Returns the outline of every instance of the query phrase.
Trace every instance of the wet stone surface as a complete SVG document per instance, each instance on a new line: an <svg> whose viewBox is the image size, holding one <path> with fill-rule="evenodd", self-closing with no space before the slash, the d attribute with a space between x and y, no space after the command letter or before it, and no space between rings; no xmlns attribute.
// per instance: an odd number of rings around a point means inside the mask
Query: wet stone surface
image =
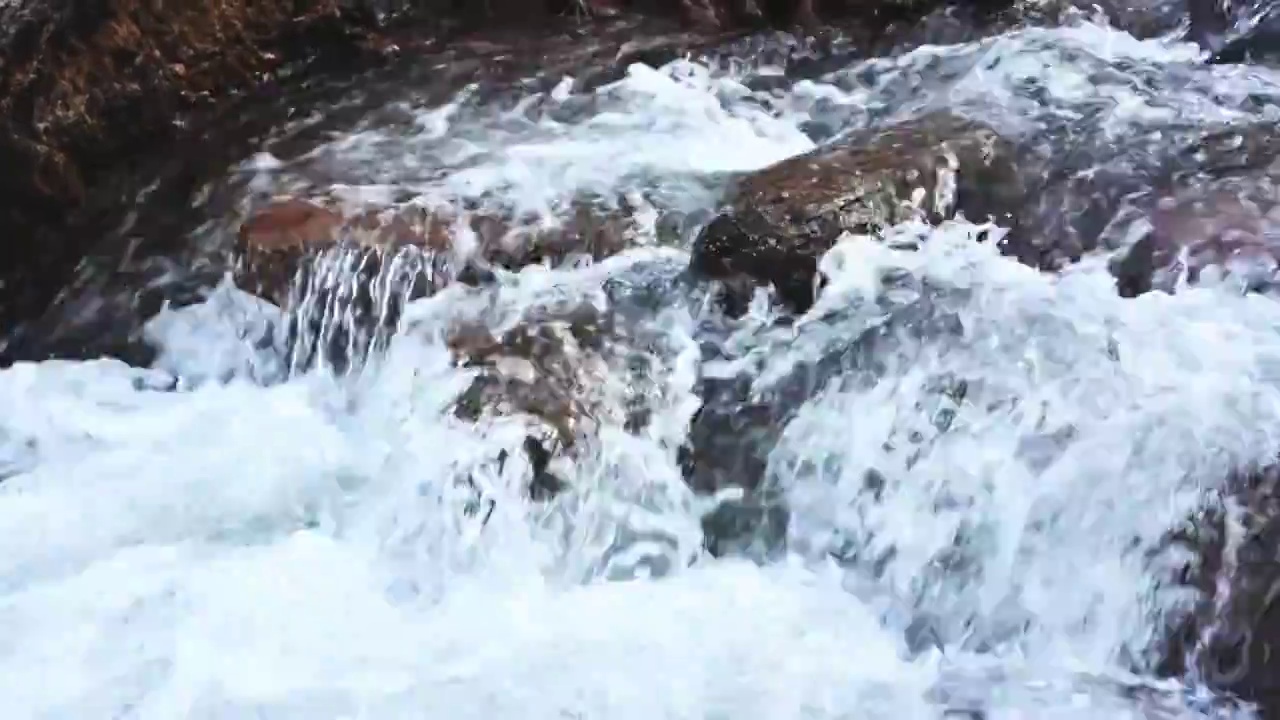
<svg viewBox="0 0 1280 720"><path fill-rule="evenodd" d="M860 131L804 155L786 160L743 179L734 189L728 208L703 230L693 250L690 269L705 277L729 281L746 278L775 288L780 298L793 310L804 311L814 302L818 260L842 234L874 235L895 224L915 217L935 222L961 214L970 221L1010 224L1024 197L1015 148L985 125L944 112L931 114L889 128ZM746 299L741 288L729 297L729 305L741 311Z"/></svg>
<svg viewBox="0 0 1280 720"><path fill-rule="evenodd" d="M639 71L652 93L644 102L582 92L625 76L618 66L629 60L672 58L678 43L578 49L547 61L545 76L519 83L477 83L475 94L486 99L459 111L450 124L424 111L450 95L390 105L364 116L359 135L310 155L308 133L320 137L333 129L321 122L275 145L288 169L252 177L254 191L227 188L226 206L245 210L232 232L208 234L220 249L234 240L239 285L287 311L291 369L295 374L320 366L340 374L357 371L398 337L430 333L427 354L410 360L439 360L448 349L455 367L469 373L458 397L439 404L463 430L447 437L483 438L492 426L516 427L515 437L500 453L481 446L477 454L501 465L520 452L529 469L525 497L546 511L546 501L574 494L575 463L609 440L642 445L646 455L625 456L647 474L671 478L670 494L726 500L701 519L702 540L712 556L745 555L758 561L789 551L803 502L796 498L828 469L813 457L813 446L786 436L813 431L832 434L830 465L866 462L874 467L846 482L857 511L876 512L896 492L903 503L880 532L903 531L879 544L855 526L829 549L818 542L813 559L830 561L891 592L906 578L901 626L886 622L892 656L939 648L986 654L1004 643L1041 641L1016 597L989 612L988 596L1023 587L983 574L1020 574L1011 558L1024 552L1052 574L1055 559L1079 560L1072 528L1042 534L1055 517L1036 518L1037 502L1079 519L1135 521L1116 507L1127 491L1182 492L1176 479L1129 469L1090 476L1090 467L1053 465L1078 438L1129 427L1114 413L1131 412L1142 433L1153 409L1099 408L1108 398L1072 398L1057 385L1110 379L1099 387L1136 406L1154 400L1136 387L1165 380L1152 371L1122 368L1114 348L1094 335L1105 335L1143 311L1143 301L1125 304L1107 292L1105 274L1095 295L1074 295L1085 306L1054 305L1073 288L998 258L968 258L974 287L941 288L904 270L865 278L882 292L860 296L830 295L831 303L813 304L822 283L819 259L845 234L887 236L886 229L907 219L934 223L962 214L968 220L993 219L1014 229L1002 249L1016 260L1049 273L1098 251L1114 251L1122 295L1169 287L1174 276L1203 280L1215 264L1262 288L1275 277L1277 208L1274 133L1258 130L1236 135L1206 135L1203 121L1183 122L1144 106L1144 122L1104 135L1100 130L1113 108L1053 106L1051 82L1027 106L1063 122L1029 123L1031 139L951 111L887 120L862 102L867 85L824 85L824 72L847 65L858 51L856 42L811 52L802 42L753 60L776 67L743 80L767 112L754 115L730 96L739 90L696 75L685 85ZM659 128L716 119L715 131L750 130L737 136L744 144L776 129L776 115L806 116L795 128L830 145L776 163L778 147L760 170L690 169L687 157L627 158L669 196L700 196L685 175L706 181L708 188L736 178L728 208L706 225L695 200L652 223L650 208L569 191L556 196L548 209L504 200L519 189L546 198L552 191L526 181L532 168L556 192L561 178L546 169L552 154L524 154L533 146L563 141L577 123L604 115L613 123L672 97ZM1199 519L1201 575L1183 579L1203 596L1176 649L1155 648L1178 660L1194 647L1205 651L1180 667L1173 661L1161 671L1184 678L1189 665L1203 668L1210 684L1255 700L1273 692L1274 489L1267 470L1222 490L1248 507L1241 531L1208 516ZM922 388L885 386L885 396L867 395L898 415L866 446L873 457L852 457L840 422L877 408L836 406L846 414L820 423L801 414L828 398L825 393L898 381L893 364L957 363L965 372L936 374ZM926 23L884 41L971 40L978 17L941 11L934 2L861 5L877 22L927 13ZM494 80L512 55L541 56L481 39L466 40L471 54L434 58L460 75ZM1074 80L1142 88L1156 74L1124 66L1142 63L1107 45L1115 66L1089 67ZM971 677L932 700L978 718L999 704L983 696L992 685ZM1130 612L1125 586L1149 579L1121 563L1081 586ZM706 25L723 26L728 15L757 16L777 12L769 3L683 2L685 14L703 13ZM449 177L477 158L508 171L488 190L441 191ZM1169 19L1163 3L1108 4L1138 34L1159 34ZM596 266L638 246L665 246L672 262L649 270L607 272ZM1026 402L1026 420L978 406L982 378L998 386L1006 373L1013 405ZM1063 54L1025 52L1034 68L1077 62L1070 34L1039 36ZM572 161L552 167L608 170L598 154L628 148L559 144ZM1214 362L1235 361L1196 347L1196 338L1168 347L1209 375ZM1129 444L1176 443L1187 438L1161 432L1121 436L1114 447L1092 438L1125 460ZM433 296L420 306L449 316L426 327L400 327L408 302ZM1092 627L1065 626L1062 616L1045 617L1044 630L1069 646ZM684 380L698 373L692 393L675 386L671 346L687 350ZM742 310L759 286L772 286L787 306ZM1024 334L1007 320L975 337L988 312L1039 324ZM970 498L943 486L955 474L972 473L975 486ZM1062 405L1066 423L1035 422L1035 406ZM938 80L945 62L901 66L902 72ZM474 145L453 156L432 142L460 127L458 145ZM1180 417L1195 372L1174 373ZM584 58L592 65L562 85L547 79ZM1056 598L1057 578L1027 576L1030 588ZM494 506L478 491L467 512L489 520ZM1053 374L1055 361L1076 352L1086 368ZM1126 526L1096 546L1123 556ZM714 280L729 288L728 314L710 301ZM798 18L855 3L797 4ZM667 413L673 396L698 407L686 429L688 414ZM1133 619L1073 608L1083 617L1132 625ZM1219 427L1181 425L1190 439L1211 436ZM589 177L582 184L632 184L632 177ZM1028 500L1022 516L988 501ZM416 474L438 449L407 456ZM852 608L865 599L853 593L836 597L835 606ZM974 52L994 58L1020 40ZM581 300L575 284L605 278ZM617 9L591 1L585 9L598 17ZM769 139L774 145L804 141L799 132ZM1241 357L1268 351L1263 342L1241 347ZM509 514L520 526L510 536L524 537L522 507ZM1176 67L1171 86L1184 80L1190 60ZM976 414L989 434L961 425ZM1228 386L1223 405L1245 402ZM964 301L991 291L977 311ZM1041 539L1071 546L1061 557ZM704 145L689 143L687 154L700 160ZM1240 376L1266 367L1241 361ZM681 253L693 229L692 262ZM992 106L1002 78L991 75ZM910 534L938 534L936 546ZM1241 338L1254 340L1244 327L1229 326ZM846 103L813 101L822 92ZM1009 556L984 555L989 543ZM553 303L538 293L572 296ZM1052 382L1038 383L1036 365Z"/></svg>

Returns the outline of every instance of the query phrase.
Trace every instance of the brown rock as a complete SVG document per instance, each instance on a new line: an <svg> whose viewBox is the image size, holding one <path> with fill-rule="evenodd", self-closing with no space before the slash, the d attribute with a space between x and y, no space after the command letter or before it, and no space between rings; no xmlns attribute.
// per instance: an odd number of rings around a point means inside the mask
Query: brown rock
<svg viewBox="0 0 1280 720"><path fill-rule="evenodd" d="M581 305L530 312L511 329L496 336L483 325L462 322L451 329L446 340L459 365L479 370L480 374L454 407L456 416L475 421L485 417L523 415L535 421L524 445L533 469L530 490L533 499L544 499L563 489L565 484L548 467L557 456L573 456L604 422L622 424L627 414L626 392L608 382L621 357L620 338L610 316L590 304Z"/></svg>
<svg viewBox="0 0 1280 720"><path fill-rule="evenodd" d="M602 336L601 318L594 308L585 306L558 317L527 321L495 338L486 328L465 325L454 329L447 342L462 366L482 369L481 377L458 406L459 415L475 418L486 412L522 412L539 417L555 430L561 447L572 447L589 428L600 402L598 395L605 371L601 364Z"/></svg>
<svg viewBox="0 0 1280 720"><path fill-rule="evenodd" d="M240 228L237 240L237 281L240 286L282 307L289 306L288 296L304 261L343 245L367 249L373 258L408 248L415 248L425 253L445 253L450 247L446 219L423 211L403 210L399 212L367 210L351 217L311 200L291 198L274 201L253 214Z"/></svg>
<svg viewBox="0 0 1280 720"><path fill-rule="evenodd" d="M297 372L321 364L342 372L356 366L387 343L407 302L433 293L455 279L447 232L440 216L410 208L397 212L369 210L350 216L314 201L295 198L274 201L255 213L241 226L237 240L236 283L241 287L288 310L290 366Z"/></svg>
<svg viewBox="0 0 1280 720"><path fill-rule="evenodd" d="M297 271L297 264L304 255L332 246L337 241L337 234L343 222L341 214L308 201L297 199L289 199L274 203L255 214L241 227L238 237L238 249L240 256L237 277L239 286L283 307L286 303L288 287Z"/></svg>
<svg viewBox="0 0 1280 720"><path fill-rule="evenodd" d="M626 210L604 210L586 201L579 200L572 202L565 218L524 217L516 224L503 216L472 215L471 226L483 244L481 252L486 262L511 270L517 270L528 265L548 263L554 267L581 258L599 261L623 251L635 241L635 232Z"/></svg>
<svg viewBox="0 0 1280 720"><path fill-rule="evenodd" d="M724 20L715 0L680 0L680 6L684 20L696 28L707 30L716 30L721 28Z"/></svg>
<svg viewBox="0 0 1280 720"><path fill-rule="evenodd" d="M86 248L75 245L106 232L101 226L65 231L72 221L86 225L102 221L78 215L89 204L108 206L123 194L114 177L128 164L176 139L210 113L219 100L254 88L284 68L322 53L329 59L355 60L372 25L356 3L327 0L253 2L234 0L159 3L142 0L108 0L86 3L69 0L13 0L0 4L0 168L1 224L7 229L0 266L0 326L34 313L50 300Z"/></svg>
<svg viewBox="0 0 1280 720"><path fill-rule="evenodd" d="M892 225L916 216L935 222L961 214L975 222L993 219L1007 225L1021 202L1023 192L1013 147L987 126L946 113L935 113L887 129L859 132L830 146L779 163L747 177L732 195L727 209L703 230L694 247L690 269L704 276L729 281L744 277L776 288L781 299L798 312L812 305L818 260L843 233L875 234ZM744 297L731 299L739 307Z"/></svg>
<svg viewBox="0 0 1280 720"><path fill-rule="evenodd" d="M240 228L240 241L246 246L265 251L279 251L330 244L335 241L337 232L344 221L340 213L303 199L285 199L266 206Z"/></svg>
<svg viewBox="0 0 1280 720"><path fill-rule="evenodd" d="M238 285L283 307L302 259L343 243L381 250L411 247L442 256L455 252L454 232L460 214L453 208L428 209L410 206L365 209L349 217L331 208L332 202L284 197L254 212L238 231ZM478 246L470 258L457 258L462 266L474 269L496 266L513 272L532 264L560 265L582 259L599 261L625 250L635 239L635 230L626 210L602 210L587 201L574 201L565 218L513 217L508 213L476 211L465 215L464 222L475 234Z"/></svg>

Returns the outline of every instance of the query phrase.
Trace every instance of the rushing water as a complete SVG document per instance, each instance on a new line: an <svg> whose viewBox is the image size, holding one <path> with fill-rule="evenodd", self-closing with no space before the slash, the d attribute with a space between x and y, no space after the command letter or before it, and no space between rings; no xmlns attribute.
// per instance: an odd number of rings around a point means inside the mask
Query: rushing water
<svg viewBox="0 0 1280 720"><path fill-rule="evenodd" d="M463 718L492 719L1147 718L1247 716L1247 709L1209 702L1197 677L1159 681L1153 673L1166 627L1192 600L1171 578L1179 559L1166 541L1239 466L1269 462L1280 442L1280 304L1222 283L1122 300L1098 259L1048 277L1000 257L963 222L895 230L925 241L917 251L853 238L825 258L825 298L795 326L775 327L764 303L726 331L713 306L681 282L685 241L657 238L653 213L643 214L636 248L595 266L513 273L490 291L449 290L412 305L389 349L356 374L293 373L271 340L279 312L224 284L202 304L160 313L148 327L162 351L153 369L131 368L115 361L22 363L0 374L0 705L5 718ZM807 132L840 132L933 106L967 108L1012 134L1033 134L1066 117L1102 117L1091 132L1120 136L1151 123L1277 117L1280 76L1255 68L1197 66L1195 49L1082 24L874 61L770 91L751 91L741 80L773 72L759 63L677 61L659 70L635 65L621 81L585 92L570 79L545 92L504 100L467 88L448 105L394 107L397 123L371 123L302 157L256 157L237 170L263 191L339 176L344 194L431 203L478 200L537 211L586 191L688 212L713 205L725 173L758 168L813 147ZM508 324L518 310L566 299L626 304L650 338L651 423L637 434L605 414L577 459L558 468L571 489L545 506L524 501L525 463L493 461L503 448L516 459L525 429L519 417L463 423L449 409L470 380L432 329L459 315ZM699 519L711 506L684 485L678 462L700 375L753 366L762 394L800 364L844 352L843 373L814 393L783 432L766 472L791 506L786 553L765 563L706 555ZM489 515L470 514L460 476L470 476L494 501ZM728 358L705 363L699 345L714 335ZM617 369L597 382L624 390L629 381Z"/></svg>

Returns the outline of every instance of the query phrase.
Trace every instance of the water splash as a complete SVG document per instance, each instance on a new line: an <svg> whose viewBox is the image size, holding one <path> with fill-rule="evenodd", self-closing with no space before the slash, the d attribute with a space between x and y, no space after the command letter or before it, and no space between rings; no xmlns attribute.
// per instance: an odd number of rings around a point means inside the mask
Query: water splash
<svg viewBox="0 0 1280 720"><path fill-rule="evenodd" d="M1182 560L1164 539L1222 487L1233 468L1271 458L1280 411L1280 312L1273 300L1214 284L1122 301L1098 258L1051 278L999 258L969 224L900 227L917 251L850 238L824 260L825 296L808 317L785 329L762 303L736 327L680 283L685 252L653 242L591 267L528 268L479 291L455 286L406 304L393 291L413 284L391 272L357 301L347 276L321 270L299 289L295 319L321 319L320 341L288 355L285 315L224 285L200 305L163 311L148 328L163 352L151 371L110 362L21 364L0 374L0 686L13 717L879 718L1175 718L1248 716L1149 672L1165 623L1191 600L1169 575ZM931 48L780 90L753 91L730 70L681 61L657 71L636 66L624 80L588 93L550 91L503 110L465 93L446 108L419 108L412 129L371 129L255 172L269 189L303 184L320 161L369 175L365 192L393 186L432 202L544 209L587 190L602 198L637 189L679 209L708 205L727 178L812 147L801 127L831 117L841 129L872 125L924 103L967 104L1028 133L1088 104L1085 77L1109 71L1115 133L1183 111L1188 122L1270 117L1276 79L1261 72L1193 67L1186 50L1087 26L1015 33L971 46ZM587 301L627 318L656 395L643 433L603 421L580 454L561 466L570 490L548 504L526 502L529 466L519 458L529 419L516 413L464 423L451 410L475 373L455 365L441 333L456 318L478 319L500 332L535 307ZM767 466L792 509L788 557L766 565L706 557L700 522L710 503L691 494L677 465L701 375L727 370L701 361L709 325L728 329L721 351L753 370L761 394L814 365L816 394L791 414ZM345 352L377 357L342 379L302 361L356 310L397 323L400 333L342 337ZM489 513L468 512L478 486L491 502ZM628 388L634 380L616 367L604 383Z"/></svg>

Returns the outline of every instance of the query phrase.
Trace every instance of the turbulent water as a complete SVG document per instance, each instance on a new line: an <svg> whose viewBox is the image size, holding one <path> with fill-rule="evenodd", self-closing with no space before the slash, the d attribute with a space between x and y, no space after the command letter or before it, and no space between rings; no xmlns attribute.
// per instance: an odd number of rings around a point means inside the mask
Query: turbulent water
<svg viewBox="0 0 1280 720"><path fill-rule="evenodd" d="M1178 560L1165 538L1203 507L1235 467L1271 460L1280 440L1280 304L1221 283L1122 300L1098 258L1049 277L1000 257L963 222L895 229L921 249L850 238L823 261L830 282L819 305L794 326L776 327L765 302L728 330L714 306L680 281L689 239L658 234L650 211L636 247L599 265L513 273L481 298L456 288L413 303L389 349L356 374L292 373L270 342L275 310L224 284L202 304L160 313L148 326L162 353L152 369L112 361L23 363L0 373L0 704L5 718L255 718L700 719L1249 717L1249 709L1210 699L1199 677L1158 680L1154 672L1167 626L1192 600L1171 578ZM759 62L678 61L657 70L636 64L621 81L586 91L572 81L514 99L466 89L443 107L405 103L301 158L256 157L237 170L256 190L273 191L323 176L357 177L342 192L429 203L482 199L537 210L586 191L686 213L713 206L726 173L759 168L813 147L812 136L871 126L930 107L962 108L1014 134L1034 134L1067 118L1099 118L1093 132L1120 136L1157 122L1280 117L1280 75L1257 68L1199 65L1194 47L1129 35L1089 23L1053 30L1025 30L967 46L927 48L762 92L742 83L775 71ZM632 303L656 338L650 382L661 391L649 426L638 435L609 420L563 474L571 489L545 506L525 501L526 464L492 462L502 448L516 457L525 432L518 416L477 425L456 419L449 408L470 380L430 327L482 304L491 319L563 298ZM707 556L699 519L711 506L686 488L677 462L701 376L752 366L762 394L797 364L845 352L845 370L801 407L769 458L768 479L784 491L791 513L785 554L762 561ZM465 512L459 477L468 474L496 500L487 516ZM711 336L729 359L703 359Z"/></svg>

